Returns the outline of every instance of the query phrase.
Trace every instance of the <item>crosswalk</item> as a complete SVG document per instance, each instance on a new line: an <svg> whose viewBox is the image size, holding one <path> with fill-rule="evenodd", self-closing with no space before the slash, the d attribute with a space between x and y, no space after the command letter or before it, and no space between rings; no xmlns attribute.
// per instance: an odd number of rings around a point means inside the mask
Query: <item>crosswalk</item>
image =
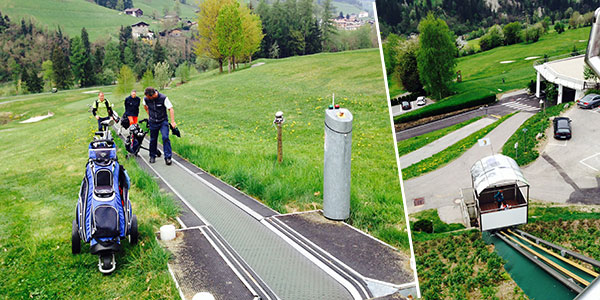
<svg viewBox="0 0 600 300"><path fill-rule="evenodd" d="M516 110L525 111L529 111L533 112L535 111L539 111L539 107L532 105L529 103L518 101L522 99L523 98L520 98L515 101L509 101L501 103L499 104Z"/></svg>

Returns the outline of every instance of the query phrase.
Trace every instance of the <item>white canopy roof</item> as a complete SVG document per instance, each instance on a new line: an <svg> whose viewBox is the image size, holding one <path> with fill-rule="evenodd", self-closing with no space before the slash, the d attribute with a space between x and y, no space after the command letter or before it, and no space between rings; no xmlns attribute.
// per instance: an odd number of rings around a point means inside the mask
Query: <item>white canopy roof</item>
<svg viewBox="0 0 600 300"><path fill-rule="evenodd" d="M502 155L497 154L497 155L488 156L476 162L471 168L471 175L474 188L478 196L484 190L491 187L500 187L509 184L528 184L523 175L523 174L518 165L512 158Z"/></svg>

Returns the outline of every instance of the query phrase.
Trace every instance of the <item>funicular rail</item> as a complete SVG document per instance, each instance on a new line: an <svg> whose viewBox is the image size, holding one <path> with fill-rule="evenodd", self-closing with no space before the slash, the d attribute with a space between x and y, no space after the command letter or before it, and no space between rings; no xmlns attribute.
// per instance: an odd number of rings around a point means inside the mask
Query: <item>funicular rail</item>
<svg viewBox="0 0 600 300"><path fill-rule="evenodd" d="M576 261L577 260L584 262L596 267L600 267L600 262L572 251L568 250L527 233L521 230L504 229L497 232L497 236L506 243L564 285L578 294L582 292L586 287L590 286L591 281L585 278L568 269L564 266L554 261L541 253L544 253L589 276L596 278L600 278L600 274ZM563 257L567 253L571 258ZM560 251L560 254L553 251L551 249ZM542 245L548 246L548 248Z"/></svg>

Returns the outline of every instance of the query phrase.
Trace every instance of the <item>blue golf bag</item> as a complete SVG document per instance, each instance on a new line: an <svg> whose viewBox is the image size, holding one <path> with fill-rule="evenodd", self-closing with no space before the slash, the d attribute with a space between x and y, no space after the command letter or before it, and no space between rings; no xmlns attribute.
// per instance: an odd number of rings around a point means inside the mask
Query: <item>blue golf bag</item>
<svg viewBox="0 0 600 300"><path fill-rule="evenodd" d="M112 273L116 267L114 254L120 250L121 240L128 237L131 244L136 244L138 239L137 218L132 212L129 196L130 181L127 172L117 161L117 150L109 132L101 133L106 138L94 140L89 146L89 158L79 194L76 210L76 216L73 222L72 235L72 250L73 254L81 252L81 240L90 244L90 253L99 256L99 270L103 273Z"/></svg>

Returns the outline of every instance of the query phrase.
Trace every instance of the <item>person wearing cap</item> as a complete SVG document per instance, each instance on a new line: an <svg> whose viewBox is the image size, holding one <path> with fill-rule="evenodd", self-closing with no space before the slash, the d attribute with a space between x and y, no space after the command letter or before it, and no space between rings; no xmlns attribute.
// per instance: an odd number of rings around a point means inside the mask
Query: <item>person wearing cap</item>
<svg viewBox="0 0 600 300"><path fill-rule="evenodd" d="M98 130L101 131L102 127L101 123L106 120L113 116L112 104L105 98L103 92L99 92L97 99L92 106L92 113L94 117L98 120Z"/></svg>
<svg viewBox="0 0 600 300"><path fill-rule="evenodd" d="M498 190L494 196L494 198L497 202L498 206L498 208L502 208L507 205L504 198L503 194L503 190Z"/></svg>
<svg viewBox="0 0 600 300"><path fill-rule="evenodd" d="M176 129L173 106L167 96L159 92L155 89L151 87L145 88L143 103L145 109L148 114L148 125L150 132L150 145L149 149L150 155L150 163L154 163L157 155L157 145L158 133L160 132L162 137L164 156L166 164L170 165L172 161L172 151L169 136L169 125ZM171 123L168 122L167 109L169 112Z"/></svg>
<svg viewBox="0 0 600 300"><path fill-rule="evenodd" d="M139 108L141 100L136 94L136 90L132 90L130 96L126 97L125 100L124 104L125 108L125 115L127 116L130 125L137 124L138 122Z"/></svg>

